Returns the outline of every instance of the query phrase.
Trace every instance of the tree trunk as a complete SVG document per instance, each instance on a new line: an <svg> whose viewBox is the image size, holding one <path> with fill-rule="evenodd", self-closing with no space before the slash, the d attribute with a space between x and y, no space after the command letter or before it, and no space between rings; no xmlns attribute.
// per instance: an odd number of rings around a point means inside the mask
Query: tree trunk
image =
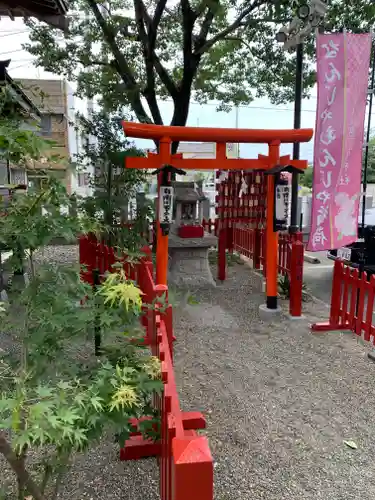
<svg viewBox="0 0 375 500"><path fill-rule="evenodd" d="M30 493L34 500L46 500L36 483L32 479L25 467L24 460L18 458L12 449L10 445L6 439L3 433L0 433L0 452L5 458L15 473L19 484L24 485L28 493Z"/></svg>

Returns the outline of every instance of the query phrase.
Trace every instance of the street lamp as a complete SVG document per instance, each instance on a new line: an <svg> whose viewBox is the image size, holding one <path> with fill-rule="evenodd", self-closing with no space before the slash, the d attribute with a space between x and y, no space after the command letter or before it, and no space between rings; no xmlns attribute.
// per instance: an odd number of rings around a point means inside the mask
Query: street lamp
<svg viewBox="0 0 375 500"><path fill-rule="evenodd" d="M276 41L284 44L284 50L289 50L296 47L296 69L295 88L294 111L294 128L297 129L301 128L301 114L303 83L303 40L316 28L322 23L328 6L326 2L322 0L310 0L310 3L304 3L297 8L297 14L288 25L282 27L276 35ZM290 232L294 233L298 231L298 216L297 212L298 204L298 172L293 172L292 176L291 197L291 215ZM293 159L299 159L300 153L300 143L293 143Z"/></svg>

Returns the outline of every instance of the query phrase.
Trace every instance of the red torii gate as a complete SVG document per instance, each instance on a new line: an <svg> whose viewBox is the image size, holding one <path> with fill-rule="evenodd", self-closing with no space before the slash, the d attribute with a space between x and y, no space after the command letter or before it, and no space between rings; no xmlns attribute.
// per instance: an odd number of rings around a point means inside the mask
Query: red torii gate
<svg viewBox="0 0 375 500"><path fill-rule="evenodd" d="M148 153L148 157L126 157L125 168L158 169L164 165L173 164L174 167L185 170L253 170L266 171L278 166L292 166L301 170L307 169L307 160L290 160L288 155L280 157L280 143L308 142L313 136L313 129L299 129L279 130L212 128L166 126L136 123L123 121L122 125L126 136L134 138L149 139L159 142L158 153ZM277 279L278 235L273 226L275 200L274 199L274 175L269 175L267 180L266 229L267 248L266 253L266 279L267 309L277 309ZM183 159L182 154L171 154L171 143L181 141L204 142L216 142L216 159ZM226 143L267 143L269 148L268 156L260 154L258 159L229 159L226 155ZM156 284L167 284L168 258L168 236L162 235L159 219L157 222ZM159 175L158 190L159 196L160 179Z"/></svg>

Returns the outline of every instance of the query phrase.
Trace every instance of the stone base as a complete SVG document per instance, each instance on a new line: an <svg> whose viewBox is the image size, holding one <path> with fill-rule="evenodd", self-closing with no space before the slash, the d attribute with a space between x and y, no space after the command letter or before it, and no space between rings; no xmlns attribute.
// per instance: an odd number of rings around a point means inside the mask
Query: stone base
<svg viewBox="0 0 375 500"><path fill-rule="evenodd" d="M279 318L280 318L282 311L281 307L279 306L275 309L269 309L265 304L261 304L259 307L259 316L262 321L267 322L271 322Z"/></svg>
<svg viewBox="0 0 375 500"><path fill-rule="evenodd" d="M304 320L307 318L303 315L299 316L293 316L289 314L287 314L285 315L287 319L293 321Z"/></svg>
<svg viewBox="0 0 375 500"><path fill-rule="evenodd" d="M190 287L215 286L216 285L211 272L208 259L208 248L193 248L170 248L169 253L170 259L169 264L168 283L173 284L177 286Z"/></svg>
<svg viewBox="0 0 375 500"><path fill-rule="evenodd" d="M168 283L173 284L177 286L189 288L195 287L216 286L210 268L208 258L209 248L217 246L217 238L210 234L204 233L204 238L180 238L175 232L171 232L169 238L169 262Z"/></svg>

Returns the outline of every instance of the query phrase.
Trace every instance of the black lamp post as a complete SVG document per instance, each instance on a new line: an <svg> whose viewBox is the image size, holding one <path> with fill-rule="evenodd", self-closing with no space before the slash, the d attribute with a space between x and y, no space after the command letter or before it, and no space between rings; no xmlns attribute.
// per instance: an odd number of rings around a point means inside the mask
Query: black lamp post
<svg viewBox="0 0 375 500"><path fill-rule="evenodd" d="M296 56L296 67L295 88L294 111L294 129L300 129L301 127L302 94L303 86L303 44L301 43L297 45ZM297 232L299 227L298 220L298 196L299 174L295 169L292 174L291 197L291 211L290 232L293 233ZM298 160L300 156L300 142L293 143L293 159Z"/></svg>
<svg viewBox="0 0 375 500"><path fill-rule="evenodd" d="M373 44L373 62L371 78L371 85L369 90L370 94L369 102L368 115L367 129L366 136L366 142L364 159L363 180L363 188L362 211L361 236L363 237L364 232L365 220L366 201L367 181L368 162L369 150L369 145L371 129L371 120L373 101L374 90L375 80L375 44Z"/></svg>

